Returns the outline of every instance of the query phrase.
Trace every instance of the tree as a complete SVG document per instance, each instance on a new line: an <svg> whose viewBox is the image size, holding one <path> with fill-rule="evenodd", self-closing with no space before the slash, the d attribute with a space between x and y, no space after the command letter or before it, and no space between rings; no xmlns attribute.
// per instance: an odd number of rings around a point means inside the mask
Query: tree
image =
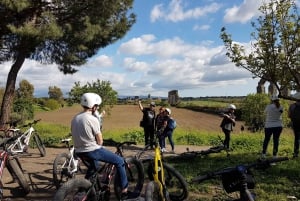
<svg viewBox="0 0 300 201"><path fill-rule="evenodd" d="M22 99L26 99L30 101L33 101L34 97L34 87L30 82L26 80L22 80L21 82L20 80L19 87L16 91L16 98Z"/></svg>
<svg viewBox="0 0 300 201"><path fill-rule="evenodd" d="M63 100L63 94L60 88L59 88L55 86L51 86L47 89L49 89L48 94L50 99L53 99L59 101Z"/></svg>
<svg viewBox="0 0 300 201"><path fill-rule="evenodd" d="M22 80L19 84L19 88L16 91L16 96L14 100L13 108L12 113L12 117L9 118L9 121L14 121L21 120L21 122L23 122L28 119L32 119L34 116L34 109L33 105L34 97L34 87L30 82L26 80Z"/></svg>
<svg viewBox="0 0 300 201"><path fill-rule="evenodd" d="M117 103L117 92L112 89L111 84L109 81L100 81L98 78L96 82L89 83L89 82L83 86L80 85L80 82L76 82L75 85L68 94L69 94L69 96L68 100L69 104L78 103L80 103L80 99L83 93L89 92L93 92L98 94L101 96L102 100L102 104L101 104L99 109L100 111L105 108L106 111L109 112L109 109L112 108L115 103Z"/></svg>
<svg viewBox="0 0 300 201"><path fill-rule="evenodd" d="M6 87L1 107L0 128L3 127L5 122L9 117L15 91L15 86L18 73L22 66L26 58L35 60L45 64L50 64L55 63L59 66L59 70L66 74L71 74L78 71L73 67L83 65L91 57L96 54L99 49L105 47L110 44L123 37L135 22L135 15L130 12L133 4L133 0L118 0L114 1L104 0L101 1L97 0L78 0L74 1L66 0L57 1L35 0L24 0L12 1L0 0L0 14L1 18L0 27L0 62L13 61L13 63L7 77Z"/></svg>
<svg viewBox="0 0 300 201"><path fill-rule="evenodd" d="M257 23L252 22L252 27L257 31L250 34L253 38L252 45L250 52L243 46L231 40L231 35L227 34L224 26L221 30L221 38L223 41L227 50L226 54L229 58L237 67L241 67L251 72L254 77L262 78L274 84L279 93L279 97L287 99L294 99L287 93L283 93L289 90L300 90L300 18L298 14L297 7L294 0L287 1L283 0L272 0L268 3L264 3L259 9L262 15L257 18Z"/></svg>

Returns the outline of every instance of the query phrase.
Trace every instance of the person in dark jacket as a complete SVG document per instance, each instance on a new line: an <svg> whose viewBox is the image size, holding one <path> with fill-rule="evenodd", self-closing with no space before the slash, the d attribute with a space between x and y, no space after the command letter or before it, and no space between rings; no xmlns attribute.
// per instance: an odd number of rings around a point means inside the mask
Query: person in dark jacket
<svg viewBox="0 0 300 201"><path fill-rule="evenodd" d="M222 115L223 119L220 126L221 127L223 132L225 136L224 142L223 143L225 148L228 149L229 149L230 145L230 135L233 130L233 128L235 125L235 118L234 111L236 110L236 106L232 104L230 104L227 109L229 109L224 113Z"/></svg>
<svg viewBox="0 0 300 201"><path fill-rule="evenodd" d="M139 101L139 107L143 114L142 125L144 129L145 145L146 146L150 145L150 148L153 149L154 147L154 142L155 124L155 116L156 118L155 109L155 102L151 102L149 106L150 107L143 107L141 103L141 101Z"/></svg>

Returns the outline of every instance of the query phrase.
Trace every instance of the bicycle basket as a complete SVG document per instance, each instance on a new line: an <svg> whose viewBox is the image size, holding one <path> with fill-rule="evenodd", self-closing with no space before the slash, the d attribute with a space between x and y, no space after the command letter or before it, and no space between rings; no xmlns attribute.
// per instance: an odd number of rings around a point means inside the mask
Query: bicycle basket
<svg viewBox="0 0 300 201"><path fill-rule="evenodd" d="M223 187L227 193L231 193L233 192L240 191L242 183L241 182L240 174L237 170L231 172L222 174L221 180L222 178L222 183ZM255 180L253 175L251 171L248 170L246 174L247 178L246 177L247 183L248 190L249 189L254 189L255 185Z"/></svg>

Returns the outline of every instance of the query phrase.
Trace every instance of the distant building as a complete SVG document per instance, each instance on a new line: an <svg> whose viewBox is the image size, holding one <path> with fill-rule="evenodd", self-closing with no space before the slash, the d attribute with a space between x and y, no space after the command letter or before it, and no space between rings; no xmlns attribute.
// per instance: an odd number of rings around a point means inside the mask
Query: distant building
<svg viewBox="0 0 300 201"><path fill-rule="evenodd" d="M180 101L179 95L178 94L178 90L172 90L168 92L168 103L172 106L177 105Z"/></svg>

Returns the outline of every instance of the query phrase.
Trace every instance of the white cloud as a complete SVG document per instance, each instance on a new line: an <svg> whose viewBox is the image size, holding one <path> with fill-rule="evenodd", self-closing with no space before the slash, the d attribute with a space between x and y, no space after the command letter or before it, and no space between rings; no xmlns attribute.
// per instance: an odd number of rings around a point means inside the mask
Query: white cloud
<svg viewBox="0 0 300 201"><path fill-rule="evenodd" d="M261 6L262 2L266 2L268 1L250 0L244 0L242 4L238 6L234 5L234 6L225 10L225 12L224 21L228 23L232 23L236 22L245 23L252 19L253 17L258 16L260 12L258 10L259 7Z"/></svg>
<svg viewBox="0 0 300 201"><path fill-rule="evenodd" d="M207 25L195 25L193 28L193 30L208 30L212 27L211 26L206 24Z"/></svg>
<svg viewBox="0 0 300 201"><path fill-rule="evenodd" d="M198 7L184 10L183 1L181 0L172 0L169 4L167 9L164 9L163 4L155 5L152 10L150 16L151 22L155 22L157 20L163 20L175 22L183 21L189 19L197 19L204 16L208 15L208 14L217 12L221 7L221 4L213 3L206 5L202 7Z"/></svg>

